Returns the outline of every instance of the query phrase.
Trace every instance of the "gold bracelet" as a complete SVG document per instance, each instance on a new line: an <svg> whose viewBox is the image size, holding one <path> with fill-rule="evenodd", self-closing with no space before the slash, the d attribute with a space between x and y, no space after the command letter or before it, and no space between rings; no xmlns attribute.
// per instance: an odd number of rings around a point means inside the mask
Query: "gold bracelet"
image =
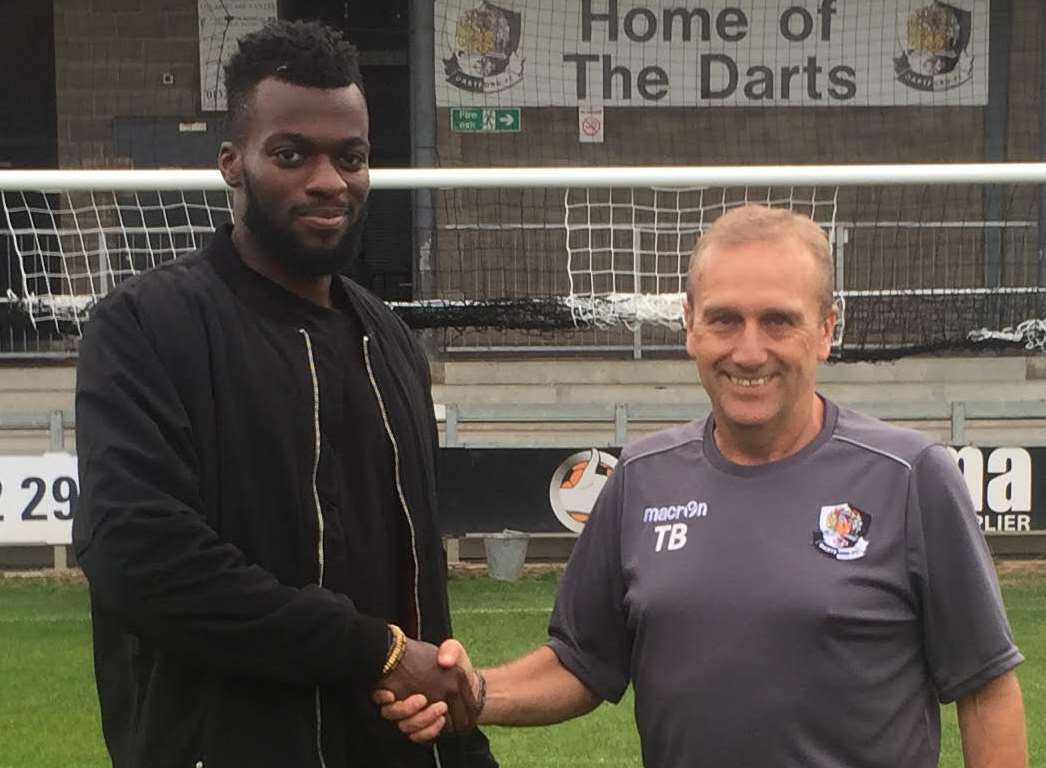
<svg viewBox="0 0 1046 768"><path fill-rule="evenodd" d="M399 664L406 652L407 641L406 636L401 628L393 624L388 625L393 638L391 646L382 669L382 676L387 675Z"/></svg>
<svg viewBox="0 0 1046 768"><path fill-rule="evenodd" d="M406 650L406 640L405 633L396 625L390 624L389 629L393 639L384 664L382 670L382 676L386 675L392 671L400 662Z"/></svg>
<svg viewBox="0 0 1046 768"><path fill-rule="evenodd" d="M476 711L477 717L482 713L486 703L487 695L487 686L485 677L480 669L475 669L479 682L479 687L478 694L476 698Z"/></svg>

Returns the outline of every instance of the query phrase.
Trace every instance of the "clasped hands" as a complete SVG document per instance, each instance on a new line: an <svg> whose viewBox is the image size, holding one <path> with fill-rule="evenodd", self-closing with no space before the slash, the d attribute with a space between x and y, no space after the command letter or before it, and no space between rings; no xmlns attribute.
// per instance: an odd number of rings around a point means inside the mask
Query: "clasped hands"
<svg viewBox="0 0 1046 768"><path fill-rule="evenodd" d="M398 724L399 729L413 741L420 743L430 741L442 732L461 733L475 728L482 707L481 680L460 643L455 640L447 640L440 647L422 641L407 639L404 653L396 666L378 681L372 694L372 700L381 707L381 716Z"/></svg>

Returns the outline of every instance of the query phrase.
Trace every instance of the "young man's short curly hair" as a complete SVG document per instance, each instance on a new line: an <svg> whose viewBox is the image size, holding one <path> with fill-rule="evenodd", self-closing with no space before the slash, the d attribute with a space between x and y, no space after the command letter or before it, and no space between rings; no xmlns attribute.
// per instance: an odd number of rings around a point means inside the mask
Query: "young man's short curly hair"
<svg viewBox="0 0 1046 768"><path fill-rule="evenodd" d="M244 36L239 42L239 49L223 67L228 107L228 124L230 133L236 137L242 134L252 92L259 82L271 77L294 85L322 88L336 88L355 85L363 91L363 81L360 73L356 48L342 37L341 33L318 22L277 20L266 24L261 30Z"/></svg>

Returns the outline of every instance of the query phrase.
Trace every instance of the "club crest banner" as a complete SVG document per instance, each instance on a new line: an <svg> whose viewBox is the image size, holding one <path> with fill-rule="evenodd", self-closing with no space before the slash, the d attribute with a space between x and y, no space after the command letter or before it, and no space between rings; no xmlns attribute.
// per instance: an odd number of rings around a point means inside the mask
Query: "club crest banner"
<svg viewBox="0 0 1046 768"><path fill-rule="evenodd" d="M438 106L576 106L580 103L613 106L806 106L984 106L988 95L989 0L698 0L689 3L669 0L435 0L436 93Z"/></svg>

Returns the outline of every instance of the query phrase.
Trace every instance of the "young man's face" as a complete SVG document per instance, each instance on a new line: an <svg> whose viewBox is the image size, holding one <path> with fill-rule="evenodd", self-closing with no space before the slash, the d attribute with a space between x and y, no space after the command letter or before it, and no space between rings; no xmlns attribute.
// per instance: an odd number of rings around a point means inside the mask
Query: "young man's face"
<svg viewBox="0 0 1046 768"><path fill-rule="evenodd" d="M823 276L813 254L792 236L778 241L759 241L722 249L713 248L703 254L694 275L693 306L686 305L687 350L698 366L701 380L713 404L718 426L739 434L754 430L775 438L803 428L794 416L796 405L815 397L816 364L828 358L836 316L834 310L823 318L820 303Z"/></svg>
<svg viewBox="0 0 1046 768"><path fill-rule="evenodd" d="M238 170L241 191L247 199L241 224L249 229L259 247L293 272L311 277L336 273L350 256L351 230L369 193L368 113L363 93L355 86L326 89L294 85L270 78L260 82L252 93L240 140L224 145L218 162L227 179Z"/></svg>

